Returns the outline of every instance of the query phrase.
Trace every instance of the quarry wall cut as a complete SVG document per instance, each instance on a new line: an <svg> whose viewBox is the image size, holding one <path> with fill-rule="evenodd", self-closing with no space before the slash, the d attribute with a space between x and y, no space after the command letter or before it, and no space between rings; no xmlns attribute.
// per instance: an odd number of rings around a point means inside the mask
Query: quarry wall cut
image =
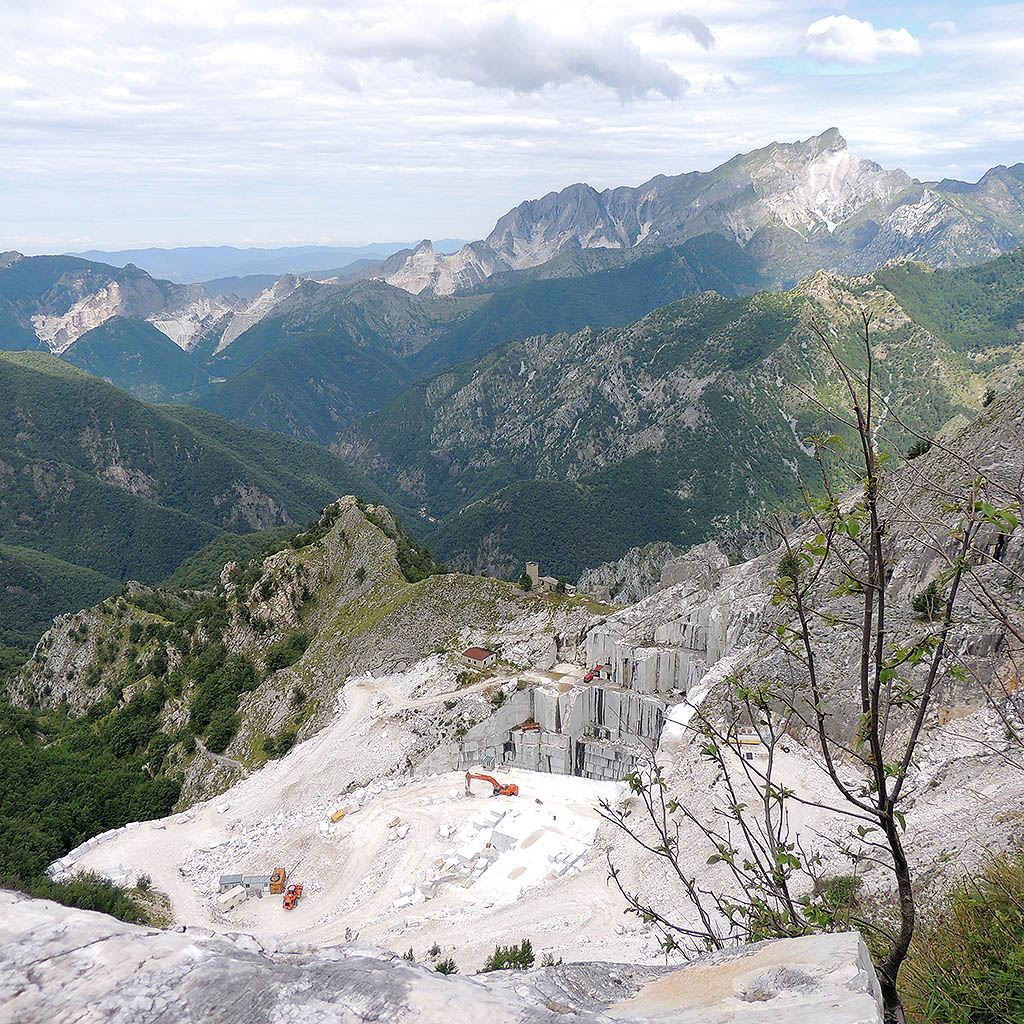
<svg viewBox="0 0 1024 1024"><path fill-rule="evenodd" d="M501 764L508 767L573 775L600 780L619 781L632 770L640 750L658 746L666 709L665 701L612 686L586 685L563 692L540 686L518 691L488 719L470 728L462 740L457 767L466 770L476 765Z"/></svg>
<svg viewBox="0 0 1024 1024"><path fill-rule="evenodd" d="M682 580L590 627L585 640L585 662L590 671L584 679L513 690L495 713L466 731L460 746L457 767L467 769L480 764L571 774L601 780L620 780L659 745L672 707L686 701L688 694L698 701L704 683L724 660L753 641L762 632L768 605L770 559L733 567L714 545L704 545L672 566L671 578Z"/></svg>

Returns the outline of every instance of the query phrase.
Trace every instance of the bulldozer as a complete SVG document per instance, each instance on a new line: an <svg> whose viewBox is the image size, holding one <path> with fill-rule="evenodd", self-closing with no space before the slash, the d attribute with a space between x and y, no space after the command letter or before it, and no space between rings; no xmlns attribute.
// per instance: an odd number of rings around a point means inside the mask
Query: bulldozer
<svg viewBox="0 0 1024 1024"><path fill-rule="evenodd" d="M283 899L283 908L286 910L294 909L302 895L303 891L303 883L289 885Z"/></svg>
<svg viewBox="0 0 1024 1024"><path fill-rule="evenodd" d="M492 787L492 796L517 796L519 793L519 787L514 783L510 783L503 785L491 776L480 774L475 774L467 771L466 776L466 792L470 794L471 782L474 779L490 783Z"/></svg>

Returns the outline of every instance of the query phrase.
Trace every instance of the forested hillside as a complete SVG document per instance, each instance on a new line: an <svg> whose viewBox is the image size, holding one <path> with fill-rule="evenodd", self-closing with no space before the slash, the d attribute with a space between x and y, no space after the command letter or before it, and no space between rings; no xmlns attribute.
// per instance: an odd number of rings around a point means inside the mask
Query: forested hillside
<svg viewBox="0 0 1024 1024"><path fill-rule="evenodd" d="M875 378L900 417L911 427L931 434L953 417L978 409L989 386L1003 387L1018 379L1022 366L1022 252L1018 250L981 267L934 272L919 264L888 267L873 276L852 278L821 272L791 291L730 300L708 294L671 304L624 328L517 340L424 381L342 434L335 450L357 460L393 498L424 507L440 524L427 540L439 556L455 565L517 575L524 560L536 557L565 577L655 539L689 544L710 537L727 540L794 495L799 476L807 476L807 436L832 427L826 410L837 406L835 369L811 326L818 323L852 367L865 368L859 309L870 312L876 352ZM905 450L913 436L893 417L887 424L891 446Z"/></svg>
<svg viewBox="0 0 1024 1024"><path fill-rule="evenodd" d="M8 588L3 599L13 614L4 618L0 640L26 644L57 611L76 607L129 578L155 583L174 571L181 561L222 534L237 535L305 521L341 493L379 494L355 468L325 450L278 434L247 430L196 408L149 405L50 356L28 352L0 354L0 529L5 577L29 572L32 585L16 584L31 592L25 600Z"/></svg>

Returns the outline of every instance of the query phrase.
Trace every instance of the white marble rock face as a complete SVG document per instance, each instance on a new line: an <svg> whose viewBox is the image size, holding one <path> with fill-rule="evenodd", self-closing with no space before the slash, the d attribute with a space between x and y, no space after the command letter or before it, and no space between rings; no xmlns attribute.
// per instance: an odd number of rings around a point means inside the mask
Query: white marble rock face
<svg viewBox="0 0 1024 1024"><path fill-rule="evenodd" d="M202 927L168 932L128 925L106 916L0 892L0 1017L15 1024L290 1024L469 1024L485 1020L495 1024L609 1024L644 1021L666 1024L820 1024L882 1024L877 981L862 939L855 933L821 935L742 947L678 968L640 967L626 964L580 963L526 971L503 971L475 977L445 976L375 947L353 945L319 948L300 943L277 944L245 935L216 936Z"/></svg>

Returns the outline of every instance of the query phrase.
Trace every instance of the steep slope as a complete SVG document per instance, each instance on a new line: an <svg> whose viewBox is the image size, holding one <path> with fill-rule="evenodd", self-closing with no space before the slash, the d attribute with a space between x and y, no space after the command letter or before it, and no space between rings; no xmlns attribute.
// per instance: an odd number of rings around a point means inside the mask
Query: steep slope
<svg viewBox="0 0 1024 1024"><path fill-rule="evenodd" d="M577 331L588 325L597 328L622 326L667 303L711 289L727 297L748 294L762 283L754 263L739 246L713 234L705 234L672 248L638 252L625 258L575 248L535 270L502 275L500 280L489 282L489 288L498 284L487 303L448 328L441 337L410 357L409 364L418 373L431 372L473 358L503 343L540 334Z"/></svg>
<svg viewBox="0 0 1024 1024"><path fill-rule="evenodd" d="M435 253L427 242L389 258L376 273L384 280L415 293L447 294L473 287L492 274L544 264L568 247L627 249L644 245L673 245L711 230L743 246L766 276L777 283L791 282L821 267L838 267L850 271L872 270L888 259L912 257L943 266L989 259L1024 240L1024 165L993 168L976 184L951 181L921 184L900 170L889 171L851 154L835 128L798 143L777 143L734 158L712 171L655 177L641 185L598 191L582 183L522 204L501 217L488 237L450 256Z"/></svg>
<svg viewBox="0 0 1024 1024"><path fill-rule="evenodd" d="M94 607L58 617L6 690L13 708L0 701L0 792L19 793L19 779L33 774L38 783L0 806L3 878L21 885L42 874L48 862L94 834L136 819L167 813L180 795L182 807L215 794L318 730L335 716L340 691L351 676L392 672L428 657L442 660L453 690L458 687L456 654L472 643L503 641L506 659L554 664L560 654L576 652L579 638L606 608L557 596L526 596L502 581L441 574L429 554L406 535L388 509L347 497L330 504L308 530L269 548L249 563L227 563L214 590L199 593L155 590L136 585ZM352 744L347 751L354 776L369 781L382 773L405 774L409 761L455 741L471 715L493 705L475 686L436 708L429 725L417 726L415 714L401 728L400 743L379 744L374 754ZM80 794L73 802L53 798L65 786ZM348 700L363 706L363 692L344 691ZM43 834L37 834L39 815L47 818Z"/></svg>
<svg viewBox="0 0 1024 1024"><path fill-rule="evenodd" d="M0 544L0 643L23 649L30 649L49 625L55 613L65 609L89 606L121 590L120 581L90 569L61 560L32 549Z"/></svg>
<svg viewBox="0 0 1024 1024"><path fill-rule="evenodd" d="M978 408L988 382L1015 378L1022 361L1019 325L1021 255L1018 251L984 267L934 274L923 267L894 267L861 279L820 273L789 292L729 300L710 293L668 306L623 329L544 336L514 342L419 384L341 435L334 449L359 461L382 487L444 522L429 539L440 558L516 576L526 558L539 557L569 577L653 540L691 543L736 532L792 494L799 474L806 471L804 438L829 424L823 412L837 401L835 370L809 326L813 318L833 331L844 358L861 367L859 309L872 314L878 371L895 410L916 429L932 433L958 413ZM964 307L971 295L971 327L957 324L954 310ZM894 421L892 442L903 447L909 436Z"/></svg>
<svg viewBox="0 0 1024 1024"><path fill-rule="evenodd" d="M193 408L153 407L48 355L37 353L0 354L0 530L6 544L32 549L117 580L132 578L155 581L167 575L184 558L224 531L243 533L306 519L339 489L376 493L357 471L324 450L278 435L250 431ZM72 591L62 598L53 586L38 590L60 602L26 610L32 621L70 605Z"/></svg>

